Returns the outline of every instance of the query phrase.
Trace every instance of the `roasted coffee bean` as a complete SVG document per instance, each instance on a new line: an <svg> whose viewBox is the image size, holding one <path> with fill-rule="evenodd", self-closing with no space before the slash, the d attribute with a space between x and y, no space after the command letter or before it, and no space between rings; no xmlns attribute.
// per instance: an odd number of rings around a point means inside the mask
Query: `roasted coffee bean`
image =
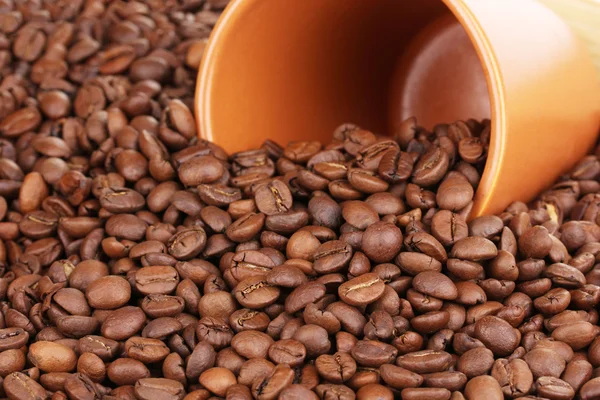
<svg viewBox="0 0 600 400"><path fill-rule="evenodd" d="M464 390L465 398L468 400L481 400L485 399L490 400L502 400L504 396L500 386L496 380L489 376L485 375L483 376L479 376L472 379L467 383Z"/></svg>
<svg viewBox="0 0 600 400"><path fill-rule="evenodd" d="M162 378L144 378L139 380L135 384L135 394L138 399L147 400L155 398L183 399L185 392L182 384L174 380Z"/></svg>
<svg viewBox="0 0 600 400"><path fill-rule="evenodd" d="M47 395L45 390L41 385L24 373L20 372L13 372L5 377L3 383L4 390L8 398L17 399L32 399L30 400L39 399L46 399Z"/></svg>
<svg viewBox="0 0 600 400"><path fill-rule="evenodd" d="M548 376L559 377L565 368L566 364L565 360L556 352L547 348L534 348L525 355L523 359L526 361L535 379L542 376Z"/></svg>
<svg viewBox="0 0 600 400"><path fill-rule="evenodd" d="M44 372L70 372L75 368L77 361L77 357L74 351L70 348L64 345L58 343L46 341L38 341L30 346L28 358L30 362Z"/></svg>
<svg viewBox="0 0 600 400"><path fill-rule="evenodd" d="M367 273L346 282L339 286L338 293L341 300L353 306L362 306L376 301L383 293L385 286L384 282L375 274L371 273Z"/></svg>
<svg viewBox="0 0 600 400"><path fill-rule="evenodd" d="M513 360L501 359L496 360L492 368L491 374L499 383L505 396L518 397L528 394L533 384L533 376L526 362L518 358Z"/></svg>
<svg viewBox="0 0 600 400"><path fill-rule="evenodd" d="M516 348L520 341L520 333L504 320L500 318L492 316L486 316L476 321L474 331L475 337L483 342L496 355L502 357L510 355Z"/></svg>
<svg viewBox="0 0 600 400"><path fill-rule="evenodd" d="M237 300L242 306L253 309L261 309L273 303L278 299L280 292L279 288L268 283L265 277L250 277L240 282L235 289L235 296Z"/></svg>

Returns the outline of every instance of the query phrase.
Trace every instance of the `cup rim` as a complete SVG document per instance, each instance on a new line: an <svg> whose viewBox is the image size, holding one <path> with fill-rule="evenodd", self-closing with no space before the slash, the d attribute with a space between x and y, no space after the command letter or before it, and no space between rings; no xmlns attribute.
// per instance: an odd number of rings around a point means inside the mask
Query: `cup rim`
<svg viewBox="0 0 600 400"><path fill-rule="evenodd" d="M485 194L496 186L502 165L505 161L504 157L506 148L506 137L505 133L507 116L506 109L505 92L498 60L490 41L479 21L474 15L466 4L461 0L442 0L461 25L467 34L477 54L485 76L490 104L490 142L484 169L473 201L475 205L470 214L476 216L480 214L481 210L486 209L491 198Z"/></svg>

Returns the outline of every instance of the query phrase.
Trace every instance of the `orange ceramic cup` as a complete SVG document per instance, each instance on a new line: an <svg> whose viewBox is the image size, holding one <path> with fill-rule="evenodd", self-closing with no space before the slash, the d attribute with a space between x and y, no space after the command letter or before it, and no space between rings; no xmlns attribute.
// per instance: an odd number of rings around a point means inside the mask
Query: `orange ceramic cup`
<svg viewBox="0 0 600 400"><path fill-rule="evenodd" d="M403 118L414 115L420 125L430 128L436 123L471 118L491 117L491 142L487 163L476 196L472 216L500 212L513 200L528 201L568 169L592 147L600 126L600 89L595 69L587 52L561 18L534 0L232 0L215 29L206 50L200 71L196 96L196 110L201 137L218 143L231 152L258 147L264 139L271 138L283 145L292 140L329 140L334 128L344 122L353 122L375 132L392 134Z"/></svg>

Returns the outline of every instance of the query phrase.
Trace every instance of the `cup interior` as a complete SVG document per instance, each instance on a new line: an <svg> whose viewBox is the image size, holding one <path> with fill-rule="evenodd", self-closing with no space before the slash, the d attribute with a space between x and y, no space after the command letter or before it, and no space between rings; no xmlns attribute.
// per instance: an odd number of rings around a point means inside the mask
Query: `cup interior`
<svg viewBox="0 0 600 400"><path fill-rule="evenodd" d="M344 122L352 122L377 133L392 134L396 125L408 116L416 116L421 125L430 128L436 123L471 118L484 118L490 115L489 97L484 73L474 48L466 33L442 0L343 0L305 0L293 3L276 0L235 0L216 28L205 56L210 62L203 63L197 95L197 106L201 135L221 145L231 152L259 146L265 138L271 138L284 145L293 140L319 140L327 143L334 128Z"/></svg>

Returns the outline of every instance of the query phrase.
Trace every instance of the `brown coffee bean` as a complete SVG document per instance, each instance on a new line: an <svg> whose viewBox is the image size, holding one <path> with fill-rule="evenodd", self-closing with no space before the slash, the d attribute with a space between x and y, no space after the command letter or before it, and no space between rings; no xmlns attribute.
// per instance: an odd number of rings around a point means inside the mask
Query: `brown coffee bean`
<svg viewBox="0 0 600 400"><path fill-rule="evenodd" d="M45 372L69 372L76 368L77 357L74 351L68 347L54 342L42 341L33 343L30 347L28 357L31 363Z"/></svg>
<svg viewBox="0 0 600 400"><path fill-rule="evenodd" d="M290 191L286 184L278 180L275 180L271 182L260 186L256 190L254 195L257 208L263 213L268 216L288 212L291 208L293 199Z"/></svg>
<svg viewBox="0 0 600 400"><path fill-rule="evenodd" d="M39 209L44 199L48 198L49 192L47 186L41 174L37 172L29 172L24 178L19 193L19 204L22 212L27 213Z"/></svg>
<svg viewBox="0 0 600 400"><path fill-rule="evenodd" d="M552 338L564 342L571 346L574 350L578 350L582 349L590 344L597 334L597 332L594 326L588 322L576 322L576 323L560 326L552 332Z"/></svg>
<svg viewBox="0 0 600 400"><path fill-rule="evenodd" d="M312 391L306 387L299 384L293 384L281 391L279 395L279 399L286 400L303 399L312 400L316 400L320 398Z"/></svg>
<svg viewBox="0 0 600 400"><path fill-rule="evenodd" d="M552 241L547 230L543 227L539 226L535 226L525 231L518 239L518 245L521 252L525 258L544 258L550 251L552 247Z"/></svg>
<svg viewBox="0 0 600 400"><path fill-rule="evenodd" d="M422 351L417 351L409 353L410 354L400 355L396 360L396 364L398 366L419 374L438 372L446 370L450 365L452 358L450 354L443 351L424 350Z"/></svg>
<svg viewBox="0 0 600 400"><path fill-rule="evenodd" d="M554 351L546 348L537 348L528 352L523 358L527 363L533 374L534 378L545 376L559 377L565 368L566 364L564 358Z"/></svg>
<svg viewBox="0 0 600 400"><path fill-rule="evenodd" d="M558 399L569 399L574 397L575 392L571 386L567 383L560 379L551 377L540 377L536 382L536 386L538 394L543 395L547 397Z"/></svg>
<svg viewBox="0 0 600 400"><path fill-rule="evenodd" d="M580 396L582 400L590 400L596 398L600 393L600 378L594 378L585 383L581 388L580 392ZM6 386L6 380L5 383Z"/></svg>
<svg viewBox="0 0 600 400"><path fill-rule="evenodd" d="M239 354L247 358L252 358L259 357L266 358L269 349L274 342L272 338L265 333L254 331L243 331L236 334L233 338L231 344L235 351Z"/></svg>
<svg viewBox="0 0 600 400"><path fill-rule="evenodd" d="M452 281L447 277L438 272L432 271L426 271L418 274L414 277L412 284L414 288L424 294L444 300L454 300L458 295L458 290Z"/></svg>
<svg viewBox="0 0 600 400"><path fill-rule="evenodd" d="M478 347L467 351L461 355L457 363L457 367L458 371L463 372L469 379L476 376L488 374L494 362L494 355L489 349Z"/></svg>
<svg viewBox="0 0 600 400"><path fill-rule="evenodd" d="M175 268L168 266L149 266L141 269L136 272L135 277L136 289L141 293L146 295L151 294L168 294L174 291L179 281L179 276Z"/></svg>
<svg viewBox="0 0 600 400"><path fill-rule="evenodd" d="M144 312L139 307L125 306L111 312L102 324L101 329L102 335L108 339L119 340L125 340L141 330L146 318Z"/></svg>
<svg viewBox="0 0 600 400"><path fill-rule="evenodd" d="M30 400L47 398L45 389L38 383L27 375L21 372L13 372L5 377L3 383L4 390L8 398L13 399L25 399Z"/></svg>
<svg viewBox="0 0 600 400"><path fill-rule="evenodd" d="M333 355L322 355L317 358L315 362L315 365L320 376L333 383L343 383L352 377L356 372L356 362L348 353L338 352Z"/></svg>
<svg viewBox="0 0 600 400"><path fill-rule="evenodd" d="M179 400L183 399L185 392L184 388L182 384L173 380L162 378L144 378L139 380L135 384L135 394L138 399L143 400L149 400L159 398L179 399Z"/></svg>
<svg viewBox="0 0 600 400"><path fill-rule="evenodd" d="M346 282L339 286L338 293L341 300L351 305L358 306L369 304L378 299L383 293L385 285L383 281L375 274L367 273Z"/></svg>
<svg viewBox="0 0 600 400"><path fill-rule="evenodd" d="M356 394L357 400L364 400L372 398L382 399L387 400L392 400L394 397L393 392L388 388L382 385L376 384L367 384L359 389Z"/></svg>
<svg viewBox="0 0 600 400"><path fill-rule="evenodd" d="M438 146L433 146L430 150L421 157L415 166L413 172L412 182L418 185L427 186L434 185L440 181L448 169L450 160L448 154Z"/></svg>
<svg viewBox="0 0 600 400"><path fill-rule="evenodd" d="M265 277L250 277L240 282L235 289L235 296L237 300L242 306L253 309L258 309L263 308L273 303L278 299L280 292L279 288L268 283Z"/></svg>
<svg viewBox="0 0 600 400"><path fill-rule="evenodd" d="M497 317L491 316L485 316L476 322L474 331L475 337L483 342L495 355L503 357L510 355L518 345L520 340L520 336L516 330L505 321Z"/></svg>
<svg viewBox="0 0 600 400"><path fill-rule="evenodd" d="M120 358L110 363L107 369L107 374L110 380L114 383L121 386L128 385L134 385L138 380L150 377L150 372L142 362L131 358Z"/></svg>
<svg viewBox="0 0 600 400"><path fill-rule="evenodd" d="M10 349L0 353L0 376L5 377L10 374L16 372L22 371L25 367L26 359L25 354L21 350L15 349Z"/></svg>
<svg viewBox="0 0 600 400"><path fill-rule="evenodd" d="M401 270L410 275L414 276L422 272L429 271L441 272L442 264L437 260L425 254L413 252L400 252L394 262L399 266Z"/></svg>
<svg viewBox="0 0 600 400"><path fill-rule="evenodd" d="M270 359L276 364L285 364L294 367L302 365L306 356L306 347L300 342L293 339L283 339L274 343L269 347L268 354Z"/></svg>
<svg viewBox="0 0 600 400"><path fill-rule="evenodd" d="M436 202L440 208L452 211L457 211L462 209L468 205L472 201L474 193L473 187L471 185L462 175L457 175L455 176L449 177L440 184L436 196Z"/></svg>
<svg viewBox="0 0 600 400"><path fill-rule="evenodd" d="M372 367L376 368L384 364L392 362L398 353L396 349L392 346L383 342L371 340L361 340L363 341L358 341L351 351L352 356L357 362L359 364L366 367Z"/></svg>
<svg viewBox="0 0 600 400"><path fill-rule="evenodd" d="M490 240L480 237L467 237L456 242L453 246L449 256L453 258L457 258L465 260L477 262L479 261L486 260L496 257L498 251L495 245Z"/></svg>
<svg viewBox="0 0 600 400"><path fill-rule="evenodd" d="M401 394L403 399L410 400L420 400L425 399L440 400L446 400L450 399L451 393L450 391L444 388L407 388L402 390Z"/></svg>
<svg viewBox="0 0 600 400"><path fill-rule="evenodd" d="M162 361L170 352L167 346L161 340L148 338L136 337L130 337L125 343L124 349L129 357L145 363L152 363Z"/></svg>
<svg viewBox="0 0 600 400"><path fill-rule="evenodd" d="M378 369L381 377L385 383L396 389L401 389L420 386L423 382L423 377L407 369L389 364L384 364Z"/></svg>
<svg viewBox="0 0 600 400"><path fill-rule="evenodd" d="M467 400L502 400L504 397L500 386L496 380L489 376L485 375L483 376L479 376L472 379L467 383L464 392L465 396Z"/></svg>
<svg viewBox="0 0 600 400"><path fill-rule="evenodd" d="M510 360L504 359L497 359L492 368L491 375L497 380L501 387L503 392L507 396L516 397L520 397L530 392L530 390L533 384L533 376L526 362L520 359L514 359Z"/></svg>
<svg viewBox="0 0 600 400"><path fill-rule="evenodd" d="M125 305L129 300L131 296L131 288L128 282L123 278L115 276L105 276L91 283L86 289L86 297L91 307L102 309L115 309Z"/></svg>
<svg viewBox="0 0 600 400"><path fill-rule="evenodd" d="M77 370L79 373L87 375L92 381L97 382L101 382L105 379L106 373L106 368L104 362L96 355L92 353L83 353L79 358L77 364Z"/></svg>
<svg viewBox="0 0 600 400"><path fill-rule="evenodd" d="M363 235L361 247L363 251L373 262L380 263L388 262L394 259L402 247L402 242L403 238L401 230L393 224L381 221L374 223L367 227Z"/></svg>

